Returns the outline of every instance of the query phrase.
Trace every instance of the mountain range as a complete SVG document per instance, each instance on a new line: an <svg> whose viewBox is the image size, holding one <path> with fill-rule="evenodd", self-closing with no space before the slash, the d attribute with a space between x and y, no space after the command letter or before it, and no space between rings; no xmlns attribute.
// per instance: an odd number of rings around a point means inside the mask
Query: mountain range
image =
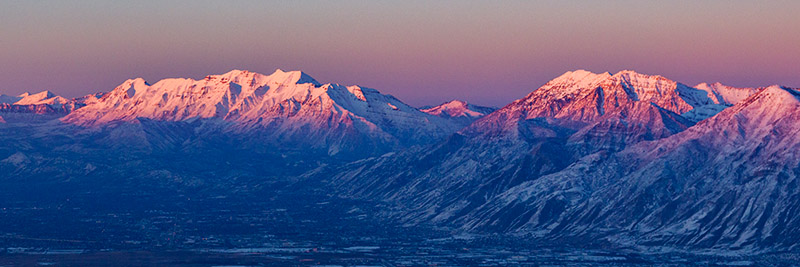
<svg viewBox="0 0 800 267"><path fill-rule="evenodd" d="M110 91L69 100L47 92L0 97L0 133L4 134L0 155L0 170L8 181L20 178L51 182L110 177L151 181L178 188L211 188L243 193L272 183L299 190L321 191L343 198L388 206L369 215L402 225L427 225L469 233L496 233L527 237L538 240L561 240L602 246L605 242L622 246L731 250L758 252L795 249L800 235L800 192L796 189L800 172L800 109L800 90L776 85L759 88L735 88L718 83L689 86L658 75L648 75L627 70L612 74L577 70L566 73L499 109L453 100L437 106L415 108L374 89L319 82L304 72L275 70L270 76L240 69L199 79L165 79L151 84L140 78L128 80Z"/></svg>

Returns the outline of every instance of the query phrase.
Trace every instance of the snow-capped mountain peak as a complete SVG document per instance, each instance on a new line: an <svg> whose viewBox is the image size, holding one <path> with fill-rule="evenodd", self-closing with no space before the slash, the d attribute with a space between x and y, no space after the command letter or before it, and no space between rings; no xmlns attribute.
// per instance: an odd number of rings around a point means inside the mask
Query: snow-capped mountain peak
<svg viewBox="0 0 800 267"><path fill-rule="evenodd" d="M574 121L593 121L610 113L630 114L626 109L632 108L636 102L651 103L662 109L681 114L691 110L696 106L713 103L706 97L706 93L660 76L640 74L633 71L621 71L615 74L605 73L597 74L582 70L578 70L566 73L552 80L523 98L513 102L498 112L505 113L515 113L516 115L501 116L507 118L521 118L528 119L545 117L566 119ZM646 108L646 106L636 105L636 107Z"/></svg>
<svg viewBox="0 0 800 267"><path fill-rule="evenodd" d="M476 106L460 100L452 100L433 107L420 109L421 111L432 115L446 118L459 117L477 118L485 115L494 111L494 109L489 107Z"/></svg>
<svg viewBox="0 0 800 267"><path fill-rule="evenodd" d="M421 107L420 111L435 116L445 119L459 126L457 128L463 128L476 120L485 116L497 110L497 108L474 105L461 100L452 100L436 106Z"/></svg>
<svg viewBox="0 0 800 267"><path fill-rule="evenodd" d="M707 92L708 97L712 99L715 104L729 105L733 105L755 93L758 90L755 88L750 88L744 87L740 88L736 87L728 86L718 82L710 84L706 83L701 83L693 87Z"/></svg>
<svg viewBox="0 0 800 267"><path fill-rule="evenodd" d="M78 98L69 99L56 95L49 91L44 91L36 94L24 93L16 97L4 95L0 95L0 112L26 113L45 114L53 114L64 115L74 110L82 107L90 103L97 102L103 93L92 94Z"/></svg>
<svg viewBox="0 0 800 267"><path fill-rule="evenodd" d="M281 82L285 84L301 84L310 83L318 86L322 84L307 74L301 71L291 71L285 72L281 69L277 69L273 74L269 75L270 79L277 82Z"/></svg>
<svg viewBox="0 0 800 267"><path fill-rule="evenodd" d="M222 82L233 82L239 84L264 84L268 83L277 84L304 84L308 83L318 86L322 84L309 75L301 71L285 71L278 69L270 75L266 75L246 70L241 70L235 69L220 75L210 75L205 77L205 79L210 80L218 79Z"/></svg>
<svg viewBox="0 0 800 267"><path fill-rule="evenodd" d="M782 114L775 109L796 108L800 107L800 92L796 89L777 85L773 85L762 89L751 96L740 101L736 106L732 107L731 112L736 112L742 109L757 107L762 117L767 116L774 117L777 119L786 114Z"/></svg>
<svg viewBox="0 0 800 267"><path fill-rule="evenodd" d="M688 86L671 80L659 75L651 75L643 74L630 70L623 70L613 75L607 84L610 86L619 86L635 100L652 102L662 108L681 114L685 113L699 106L713 104L713 101L708 97L706 93Z"/></svg>
<svg viewBox="0 0 800 267"><path fill-rule="evenodd" d="M598 87L599 83L611 77L611 74L607 72L603 73L597 74L584 70L577 70L573 71L569 71L550 81L535 91L541 91L538 93L546 93L553 96L564 97L576 93L581 89Z"/></svg>
<svg viewBox="0 0 800 267"><path fill-rule="evenodd" d="M608 72L598 73L593 73L593 72L581 69L572 71L568 71L553 80L554 81L589 81L593 80L602 79L612 76L612 74Z"/></svg>
<svg viewBox="0 0 800 267"><path fill-rule="evenodd" d="M569 140L589 153L599 148L613 150L623 149L627 144L635 143L644 140L655 140L683 131L698 120L688 120L680 115L699 107L713 103L704 92L665 78L661 76L641 74L633 71L621 71L615 74L605 73L597 74L581 70L566 73L556 78L522 98L478 120L460 132L468 136L479 135L486 139L533 140L540 138L559 135L558 131L575 131ZM719 110L697 114L694 118L716 114Z"/></svg>
<svg viewBox="0 0 800 267"><path fill-rule="evenodd" d="M137 78L133 79L129 79L124 82L120 85L115 88L111 93L116 93L117 95L124 96L128 98L131 98L135 96L137 92L141 92L145 91L148 86L151 86L142 78Z"/></svg>
<svg viewBox="0 0 800 267"><path fill-rule="evenodd" d="M34 94L30 94L26 93L19 96L23 97L18 101L13 104L17 105L24 105L45 104L56 105L60 104L64 104L68 102L68 99L58 96L49 91L44 91Z"/></svg>
<svg viewBox="0 0 800 267"><path fill-rule="evenodd" d="M718 113L726 108L734 105L739 102L756 93L759 90L755 88L738 88L724 85L718 82L712 84L702 83L695 86L693 91L698 91L705 95L701 97L699 93L694 93L696 99L707 99L704 104L695 104L693 109L690 111L682 114L682 116L692 121L697 122L710 117Z"/></svg>
<svg viewBox="0 0 800 267"><path fill-rule="evenodd" d="M547 103L556 105L533 113L533 117L550 116L554 113L563 113L559 107L568 103L594 95L598 96L598 100L603 100L605 96L611 96L615 99L624 98L633 101L642 101L654 103L660 107L676 113L681 114L691 110L696 106L712 103L705 93L701 91L668 79L662 76L642 74L631 70L624 70L612 75L608 72L597 74L583 70L577 70L568 72L552 80L534 91L524 98L516 101L534 106ZM597 110L602 115L602 108Z"/></svg>

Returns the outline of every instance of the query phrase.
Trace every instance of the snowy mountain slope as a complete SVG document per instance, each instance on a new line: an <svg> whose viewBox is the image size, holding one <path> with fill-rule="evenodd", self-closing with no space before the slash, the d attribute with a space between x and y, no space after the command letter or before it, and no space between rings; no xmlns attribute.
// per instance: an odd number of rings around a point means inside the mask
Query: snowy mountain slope
<svg viewBox="0 0 800 267"><path fill-rule="evenodd" d="M706 91L708 95L714 102L714 104L733 105L743 100L757 92L759 90L756 88L740 88L728 86L718 82L711 84L701 83L693 87L701 90Z"/></svg>
<svg viewBox="0 0 800 267"><path fill-rule="evenodd" d="M44 114L58 114L62 116L86 105L97 101L98 97L102 96L102 93L91 94L80 98L68 99L54 94L48 91L44 91L34 94L24 93L15 97L4 95L0 95L0 112Z"/></svg>
<svg viewBox="0 0 800 267"><path fill-rule="evenodd" d="M615 150L622 148L627 144L662 138L686 129L692 123L678 114L689 112L696 106L705 105L712 102L703 92L659 76L644 75L631 71L622 71L613 75L606 73L598 74L580 70L565 73L524 97L477 121L461 132L467 135L507 136L515 138L526 133L525 121L536 118L548 118L550 123L576 130L577 134L569 138L582 150L592 150L594 146Z"/></svg>
<svg viewBox="0 0 800 267"><path fill-rule="evenodd" d="M455 222L467 228L498 229L548 236L582 236L590 239L603 238L622 243L655 244L755 251L793 248L799 235L800 213L796 208L800 203L796 187L800 173L800 139L797 134L800 130L800 92L790 88L770 86L716 115L678 134L651 142L642 142L616 154L598 153L584 158L564 170L512 187Z"/></svg>
<svg viewBox="0 0 800 267"><path fill-rule="evenodd" d="M706 92L708 97L714 102L704 105L698 106L694 109L688 112L682 114L682 116L693 122L698 122L704 119L712 116L718 113L722 110L737 103L755 93L758 89L754 88L739 88L727 86L717 82L712 84L702 83L695 86L695 88Z"/></svg>
<svg viewBox="0 0 800 267"><path fill-rule="evenodd" d="M95 102L68 115L61 121L86 127L102 126L121 121L135 122L139 117L160 121L184 121L198 119L209 119L222 121L222 130L256 137L261 141L286 145L301 144L327 150L331 155L343 150L366 149L386 150L398 146L408 146L434 142L458 129L457 125L444 119L426 114L389 95L384 95L373 89L356 86L344 86L336 84L321 84L306 74L298 71L286 72L279 70L269 76L247 71L235 70L221 75L210 75L201 80L185 79L166 79L151 85L140 79L128 80Z"/></svg>
<svg viewBox="0 0 800 267"><path fill-rule="evenodd" d="M70 101L65 98L56 95L51 92L47 91L42 91L42 92L34 94L25 93L20 95L21 99L13 104L17 105L60 105L65 104Z"/></svg>
<svg viewBox="0 0 800 267"><path fill-rule="evenodd" d="M89 94L82 97L70 99L65 103L61 105L62 109L71 112L77 109L84 107L84 106L98 102L106 93L101 92Z"/></svg>
<svg viewBox="0 0 800 267"><path fill-rule="evenodd" d="M494 112L498 108L480 106L467 103L467 102L459 100L452 100L433 107L424 107L420 110L425 113L455 121L462 127L466 126L475 120L488 114Z"/></svg>
<svg viewBox="0 0 800 267"><path fill-rule="evenodd" d="M436 106L423 108L421 111L432 115L448 118L459 117L466 117L475 119L486 115L496 110L496 108L473 105L461 100L452 100Z"/></svg>
<svg viewBox="0 0 800 267"><path fill-rule="evenodd" d="M525 118L548 117L578 121L594 119L630 102L637 102L652 103L661 108L679 114L689 111L696 106L713 103L704 92L667 79L661 76L654 76L637 73L633 71L622 71L612 75L608 73L596 74L586 71L579 70L572 72L567 72L534 91L524 98L515 101L514 108L506 111Z"/></svg>
<svg viewBox="0 0 800 267"><path fill-rule="evenodd" d="M710 102L705 93L671 81L659 76L649 76L626 71L615 74L594 74L582 70L564 74L526 96L474 122L444 142L418 151L409 151L354 163L342 168L328 172L336 175L322 178L346 194L358 198L387 200L403 208L403 212L388 215L409 223L431 223L449 225L481 206L488 200L515 186L562 170L583 156L598 152L607 153L621 150L630 145L649 140L657 140L682 132L692 124L676 113L690 111L694 105L703 105Z"/></svg>

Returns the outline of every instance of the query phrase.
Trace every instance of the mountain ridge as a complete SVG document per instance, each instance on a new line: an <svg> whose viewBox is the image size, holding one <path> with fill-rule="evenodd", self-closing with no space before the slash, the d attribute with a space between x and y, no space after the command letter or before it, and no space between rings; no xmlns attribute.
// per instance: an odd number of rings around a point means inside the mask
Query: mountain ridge
<svg viewBox="0 0 800 267"><path fill-rule="evenodd" d="M241 70L234 70L220 75L209 75L200 80L177 78L166 79L150 84L140 78L128 80L120 85L97 101L73 112L61 119L62 122L83 127L94 127L107 125L112 122L131 121L140 118L175 122L196 119L208 119L227 122L226 130L244 134L267 133L258 137L270 142L298 142L322 148L328 146L330 154L335 154L346 147L359 145L359 139L371 140L363 144L377 142L373 147L386 151L398 146L407 146L433 142L459 129L455 123L422 112L389 95L385 95L374 89L358 86L345 86L333 83L322 84L303 72L276 70L273 74L267 75Z"/></svg>
<svg viewBox="0 0 800 267"><path fill-rule="evenodd" d="M384 201L398 209L382 215L407 224L427 224L452 227L466 231L513 233L549 239L576 238L593 242L600 239L622 244L637 246L656 240L684 246L721 247L733 245L755 251L772 245L764 239L743 239L738 243L718 238L716 234L681 232L673 225L670 232L646 233L653 230L642 225L642 230L631 230L637 220L654 217L676 205L668 201L685 182L681 175L702 168L702 158L716 146L737 152L736 146L725 142L742 142L749 145L748 151L772 151L757 147L775 131L770 126L782 116L765 114L795 114L785 111L797 106L797 92L783 87L773 86L759 89L730 106L715 103L707 91L688 87L659 76L643 75L628 71L611 75L578 71L566 73L527 95L476 121L445 141L427 149L369 159L330 171L334 174L324 180L344 195L357 199ZM702 129L708 129L709 125L723 125L734 128L723 134L726 138L714 136L700 139L717 143L703 145L702 141L688 141L677 149L662 146ZM724 105L724 107L695 123L681 116L706 105ZM723 117L749 124L738 130L732 120L719 121ZM778 129L799 123L787 117ZM800 158L800 154L782 160L790 166ZM727 206L714 206L713 202L699 202L717 209L730 210ZM714 172L719 178L735 174L736 170L728 172ZM740 116L745 108L764 112ZM785 206L794 203L788 197L777 200ZM763 168L751 167L756 175L767 174ZM689 223L679 217L670 217L674 223ZM671 152L670 161L658 160ZM767 182L758 186L774 191ZM749 138L737 140L738 131ZM649 193L648 185L662 193ZM753 230L742 225L742 233ZM720 226L704 225L718 231ZM745 129L766 129L752 132ZM605 215L614 219L601 220Z"/></svg>

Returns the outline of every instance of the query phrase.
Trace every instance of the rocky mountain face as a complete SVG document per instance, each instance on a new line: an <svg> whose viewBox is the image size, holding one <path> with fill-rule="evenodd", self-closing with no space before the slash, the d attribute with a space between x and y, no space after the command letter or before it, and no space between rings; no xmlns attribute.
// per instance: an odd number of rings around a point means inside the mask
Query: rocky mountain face
<svg viewBox="0 0 800 267"><path fill-rule="evenodd" d="M796 246L797 226L800 216L795 210L800 199L796 186L800 171L800 154L794 152L800 144L795 132L800 132L798 90L772 85L762 89L720 113L682 132L660 140L636 144L618 153L597 153L583 158L561 171L528 181L502 192L458 220L466 228L493 228L555 236L580 236L589 239L603 237L623 243L648 244L672 244L708 248L763 250L778 247L789 249Z"/></svg>
<svg viewBox="0 0 800 267"><path fill-rule="evenodd" d="M706 92L707 92L708 97L712 100L714 104L720 104L728 106L731 106L739 102L756 93L760 89L756 88L740 88L728 86L718 82L710 84L701 83L693 87Z"/></svg>
<svg viewBox="0 0 800 267"><path fill-rule="evenodd" d="M544 238L576 238L588 241L604 240L631 245L669 244L684 247L759 249L790 245L797 234L781 226L796 220L797 214L788 207L795 205L793 184L800 156L789 153L795 145L797 91L776 86L759 89L735 88L720 85L689 87L664 78L625 71L613 75L577 71L566 73L522 98L476 121L444 142L431 147L352 163L325 176L322 181L355 198L382 200L399 207L383 215L411 224L431 224L453 227L467 231L484 231L521 234ZM699 109L711 105L722 106L696 123Z"/></svg>
<svg viewBox="0 0 800 267"><path fill-rule="evenodd" d="M706 92L708 97L713 102L698 106L692 110L681 115L694 122L698 122L713 115L718 113L722 110L735 104L755 93L758 89L754 88L738 88L724 85L718 82L712 84L702 83L695 86L695 88Z"/></svg>

